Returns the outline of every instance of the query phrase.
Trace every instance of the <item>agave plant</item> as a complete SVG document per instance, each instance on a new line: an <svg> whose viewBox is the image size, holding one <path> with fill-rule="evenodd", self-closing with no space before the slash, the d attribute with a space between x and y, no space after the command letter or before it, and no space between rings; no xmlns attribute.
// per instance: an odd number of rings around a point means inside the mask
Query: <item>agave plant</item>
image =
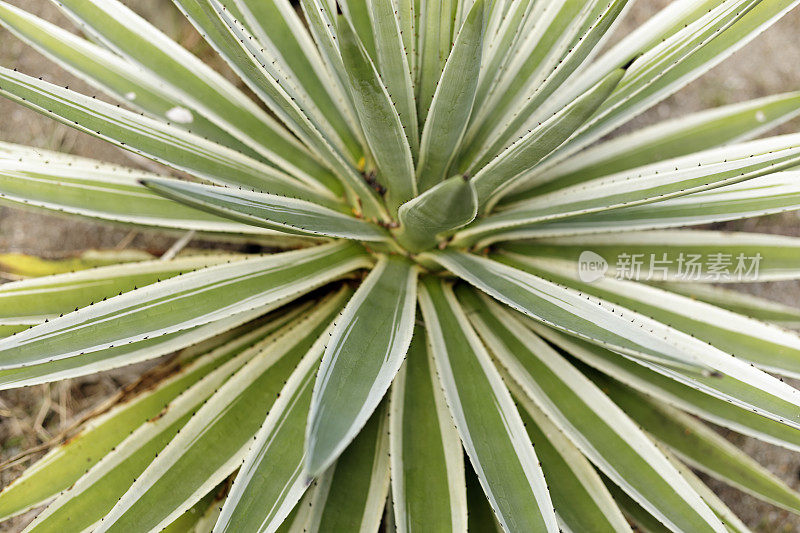
<svg viewBox="0 0 800 533"><path fill-rule="evenodd" d="M0 387L8 389L79 377L177 353L0 492L0 517L11 517L52 500L30 525L29 531L378 531L626 531L746 531L746 527L694 473L700 471L792 512L800 512L799 495L702 421L800 451L800 393L775 375L800 377L800 337L784 327L800 325L800 311L709 284L741 280L741 262L757 257L759 281L800 278L800 240L773 236L676 229L800 208L800 133L750 140L800 112L800 93L790 93L701 112L606 141L603 137L729 56L799 2L795 0L677 0L602 54L598 52L632 1L620 0L302 0L297 8L287 0L173 0L251 92L246 93L116 0L57 0L88 40L0 0L0 20L11 31L120 103L109 103L7 68L0 69L1 94L82 131L176 170L174 177L12 144L0 144L0 197L4 202L170 232L180 239L161 260L89 262L91 268L8 283L0 287ZM191 238L254 243L266 253L197 253L181 249ZM623 275L638 258L659 259L647 276ZM691 277L686 278L687 256L714 257Z"/></svg>

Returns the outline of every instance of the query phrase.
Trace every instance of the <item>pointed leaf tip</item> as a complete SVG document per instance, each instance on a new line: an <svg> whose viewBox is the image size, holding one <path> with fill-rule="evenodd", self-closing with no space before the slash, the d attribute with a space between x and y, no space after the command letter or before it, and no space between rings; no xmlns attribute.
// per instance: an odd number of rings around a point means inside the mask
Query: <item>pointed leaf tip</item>
<svg viewBox="0 0 800 533"><path fill-rule="evenodd" d="M400 207L398 213L401 225L396 237L409 251L416 252L432 248L437 245L437 237L467 225L476 218L478 210L478 196L473 182L468 175L457 175L446 180Z"/></svg>
<svg viewBox="0 0 800 533"><path fill-rule="evenodd" d="M399 256L384 256L359 288L337 321L327 345L317 377L306 432L306 472L316 476L330 466L360 431L387 391L403 362L413 334L417 292L417 268L408 260Z"/></svg>

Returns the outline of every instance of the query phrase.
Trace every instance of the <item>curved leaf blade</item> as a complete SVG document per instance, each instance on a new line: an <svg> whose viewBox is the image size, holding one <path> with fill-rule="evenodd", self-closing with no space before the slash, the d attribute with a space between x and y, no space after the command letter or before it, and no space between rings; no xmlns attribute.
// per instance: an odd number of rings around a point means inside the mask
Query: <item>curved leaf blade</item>
<svg viewBox="0 0 800 533"><path fill-rule="evenodd" d="M673 283L661 283L657 285L669 291L684 295L693 299L703 301L715 306L746 316L767 322L773 323L782 327L794 329L800 329L800 309L731 289L724 289L713 285Z"/></svg>
<svg viewBox="0 0 800 533"><path fill-rule="evenodd" d="M0 390L30 386L88 375L145 361L202 343L216 336L230 331L264 314L261 310L256 309L203 325L130 344L126 344L76 357L72 357L23 366L0 371Z"/></svg>
<svg viewBox="0 0 800 533"><path fill-rule="evenodd" d="M660 330L665 340L690 357L700 368L640 357L629 353L639 362L674 379L679 380L769 418L799 429L800 412L795 406L799 400L800 391L767 373L756 368L754 364L738 358L694 337L687 333L647 317L651 321L649 329L651 336ZM568 289L589 299L612 306L621 317L630 312L639 317L646 316L616 304L573 289ZM527 271L527 266L508 258L497 258L503 262ZM783 332L782 341L789 345L797 343L796 336ZM623 355L627 352L610 346L605 346ZM772 335L777 334L773 328ZM532 315L522 310L524 314Z"/></svg>
<svg viewBox="0 0 800 533"><path fill-rule="evenodd" d="M578 216L594 213L606 213L622 207L629 208L729 185L792 168L800 162L800 137L789 135L770 138L707 151L600 178L548 193L514 204L507 205L503 211L486 219L475 231L482 231Z"/></svg>
<svg viewBox="0 0 800 533"><path fill-rule="evenodd" d="M101 46L93 44L60 27L4 2L0 2L0 22L17 36L77 76L86 80L121 102L159 118L163 121L169 121L168 115L176 109L186 109L195 116L191 123L175 125L233 149L244 152L250 157L265 160L258 152L209 119L203 111L189 104L178 94L164 87L158 78Z"/></svg>
<svg viewBox="0 0 800 533"><path fill-rule="evenodd" d="M474 243L480 248L495 242L536 238L658 229L700 225L780 213L800 209L800 188L796 179L800 174L796 171L785 171L754 178L743 182L653 203L547 222L530 224L480 233L476 232L468 239L456 235L456 241L463 245L467 242Z"/></svg>
<svg viewBox="0 0 800 533"><path fill-rule="evenodd" d="M520 414L541 462L546 479L557 481L549 485L555 509L559 520L564 523L570 531L582 531L613 532L629 531L630 527L592 465L551 420L529 399L523 395L516 395L515 399L522 407Z"/></svg>
<svg viewBox="0 0 800 533"><path fill-rule="evenodd" d="M549 280L620 305L703 340L722 350L750 362L767 371L794 377L800 375L800 336L792 332L700 302L631 280L604 278L588 283L579 279L577 264L555 260L526 257L515 254L506 254L512 263L526 270Z"/></svg>
<svg viewBox="0 0 800 533"><path fill-rule="evenodd" d="M339 319L327 344L314 389L306 436L306 471L314 477L326 469L353 439L379 404L401 366L412 338L416 305L417 267L403 257L383 256L350 301Z"/></svg>
<svg viewBox="0 0 800 533"><path fill-rule="evenodd" d="M520 46L509 51L506 65L490 89L490 98L481 107L480 116L471 127L470 147L463 154L471 168L480 168L495 154L499 153L516 139L557 112L559 108L553 108L546 105L565 84L574 72L582 66L608 36L622 14L632 3L627 0L567 0L558 5L533 5L523 26ZM576 126L565 134L562 141L580 127ZM594 112L595 108L589 110L582 123ZM517 2L518 9L531 3ZM583 98L582 94L574 99Z"/></svg>
<svg viewBox="0 0 800 533"><path fill-rule="evenodd" d="M384 513L390 482L389 442L387 412L384 404L375 411L361 431L333 465L323 475L316 489L311 503L312 511L312 518L304 530L313 533L325 533L331 531L358 531L371 532L379 529Z"/></svg>
<svg viewBox="0 0 800 533"><path fill-rule="evenodd" d="M254 344L258 343L272 333L286 321L282 316L273 321L251 330L203 355L160 383L154 388L113 406L109 411L91 420L76 434L35 463L22 475L0 492L0 515L3 519L20 513L67 489L74 483L90 468L110 452L144 421L154 418L176 397L213 371Z"/></svg>
<svg viewBox="0 0 800 533"><path fill-rule="evenodd" d="M286 0L281 0L274 2L264 2L257 0L236 0L237 7L241 7L241 16L231 11L238 20L246 22L246 28L259 42L276 49L272 59L281 62L282 70L292 73L297 81L327 116L328 120L337 130L342 131L341 120L344 120L357 135L359 130L351 105L343 87L336 76L331 73L320 52L316 47L305 23L292 3ZM232 6L229 1L225 6L230 11Z"/></svg>
<svg viewBox="0 0 800 533"><path fill-rule="evenodd" d="M167 261L153 260L106 266L73 272L29 279L0 285L0 320L20 319L36 323L44 321L131 290L179 275L245 257L231 254L215 256L183 257Z"/></svg>
<svg viewBox="0 0 800 533"><path fill-rule="evenodd" d="M568 147L554 158L561 160L577 149L583 147L627 121L681 88L735 52L797 5L798 1L760 0L737 0L712 4L709 10L646 52L633 63L626 78L615 93L572 139ZM573 97L565 90L561 97L568 100Z"/></svg>
<svg viewBox="0 0 800 533"><path fill-rule="evenodd" d="M765 501L800 514L800 495L791 489L782 481L753 459L710 428L688 415L666 405L659 405L627 388L610 380L603 385L606 393L646 431L675 451L678 456L698 470L734 486L739 489Z"/></svg>
<svg viewBox="0 0 800 533"><path fill-rule="evenodd" d="M647 282L720 283L790 280L800 278L800 238L769 234L699 230L655 230L644 232L626 232L552 238L533 241L501 244L502 250L520 255L578 262L581 252L590 250L608 262L607 276L619 279L630 279ZM625 271L624 262L625 254L642 258L647 264L652 258L657 268ZM715 273L714 258L720 271Z"/></svg>
<svg viewBox="0 0 800 533"><path fill-rule="evenodd" d="M367 2L366 6L375 34L376 53L375 62L400 118L414 158L418 158L419 146L419 129L415 98L415 93L412 69L409 60L414 48L408 49L409 43L413 47L413 29L403 26L407 24L413 25L411 18L412 5L406 0L391 0L387 2ZM406 33L410 31L412 39L408 39ZM416 186L412 167L412 180Z"/></svg>
<svg viewBox="0 0 800 533"><path fill-rule="evenodd" d="M182 205L153 193L139 183L140 179L157 178L152 174L99 163L90 166L88 162L65 163L39 161L26 152L20 154L22 161L0 160L0 202L13 207L43 209L109 222L168 230L183 230L211 234L233 235L244 234L266 239L275 236L275 232L238 223Z"/></svg>
<svg viewBox="0 0 800 533"><path fill-rule="evenodd" d="M800 452L800 430L762 416L750 409L745 409L699 388L688 381L684 382L663 374L638 362L621 357L616 353L574 338L566 336L551 329L530 321L525 324L538 335L557 346L576 359L574 363L595 382L599 371L659 401L673 406L716 424L770 443Z"/></svg>
<svg viewBox="0 0 800 533"><path fill-rule="evenodd" d="M306 144L319 156L345 186L358 196L366 218L385 218L385 211L376 192L367 183L355 167L361 148L351 143L340 142L340 135L332 129L315 104L282 69L278 61L269 59L274 50L269 50L253 39L252 35L232 16L218 0L203 0L202 4L197 5L208 24L222 25L225 31L224 38L215 43L219 51L237 71L253 92Z"/></svg>
<svg viewBox="0 0 800 533"><path fill-rule="evenodd" d="M428 252L427 257L474 286L509 306L539 321L573 335L633 356L685 365L698 370L698 361L692 359L691 353L696 350L687 339L667 341L667 330L674 331L644 316L627 311L622 313L607 303L561 286L513 267L473 255L448 250L439 252Z"/></svg>
<svg viewBox="0 0 800 533"><path fill-rule="evenodd" d="M182 393L155 417L145 421L84 475L68 490L62 494L30 524L30 532L57 531L75 529L82 530L96 526L113 507L130 486L162 451L209 398L245 365L274 343L275 339L285 334L285 329L271 335L233 357ZM199 500L207 491L197 496Z"/></svg>
<svg viewBox="0 0 800 533"><path fill-rule="evenodd" d="M624 70L620 69L613 72L584 94L515 141L482 167L476 173L474 179L481 206L487 208L527 173L565 141L597 108L611 93L622 78Z"/></svg>
<svg viewBox="0 0 800 533"><path fill-rule="evenodd" d="M213 122L218 124L280 167L297 176L313 181L328 172L301 143L297 142L286 129L241 91L197 57L183 48L129 8L117 0L64 0L57 5L96 41L101 43L130 62L154 76L192 108L197 108Z"/></svg>
<svg viewBox="0 0 800 533"><path fill-rule="evenodd" d="M293 372L254 439L232 486L214 530L219 532L230 531L277 531L310 484L303 472L304 449L296 444L303 439L313 386L315 372L322 352L321 348L308 353Z"/></svg>
<svg viewBox="0 0 800 533"><path fill-rule="evenodd" d="M637 130L591 147L556 165L538 172L534 181L538 184L528 191L509 196L506 201L510 202L615 173L731 143L754 138L800 113L800 92L789 92L702 111Z"/></svg>

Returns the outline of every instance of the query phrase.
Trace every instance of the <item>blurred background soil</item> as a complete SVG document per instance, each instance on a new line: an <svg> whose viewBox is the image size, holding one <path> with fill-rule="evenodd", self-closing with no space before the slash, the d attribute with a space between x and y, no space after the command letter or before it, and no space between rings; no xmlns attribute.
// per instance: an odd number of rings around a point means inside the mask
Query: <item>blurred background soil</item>
<svg viewBox="0 0 800 533"><path fill-rule="evenodd" d="M661 103L620 131L627 131L669 118L704 109L800 88L800 9L796 9L745 48L676 95ZM50 442L87 412L142 373L142 365L62 383L0 393L0 477L0 486L7 484L42 454ZM0 207L0 253L17 252L55 258L65 257L87 249L116 248L143 249L155 254L161 254L173 244L174 238L112 226ZM0 141L13 142L157 170L157 165L126 153L106 143L70 129L7 100L0 98ZM0 28L0 64L88 94L95 94L94 89L71 76ZM719 482L708 480L713 489L753 530L768 532L800 531L800 517L759 502ZM184 20L168 0L127 0L127 4L163 29L193 52L210 61L230 76L210 49ZM730 432L722 431L736 444L796 489L800 489L800 455ZM800 214L787 214L726 224L725 229L773 233L800 236ZM742 286L743 290L792 305L800 305L800 281ZM638 0L618 33L622 33L640 24L670 0ZM13 4L66 27L71 27L49 0L8 0ZM30 514L0 525L0 530L18 530L34 516ZM800 120L794 120L772 133L800 132ZM21 453L32 449L41 451L20 457Z"/></svg>

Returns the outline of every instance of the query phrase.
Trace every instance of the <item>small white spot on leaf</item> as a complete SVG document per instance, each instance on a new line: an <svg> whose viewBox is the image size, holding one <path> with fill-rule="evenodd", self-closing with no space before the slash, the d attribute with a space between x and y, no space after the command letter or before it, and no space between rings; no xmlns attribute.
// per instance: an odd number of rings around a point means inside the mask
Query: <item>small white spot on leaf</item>
<svg viewBox="0 0 800 533"><path fill-rule="evenodd" d="M184 124L193 122L193 116L190 110L182 107L175 107L166 112L166 117L170 120L179 123Z"/></svg>
<svg viewBox="0 0 800 533"><path fill-rule="evenodd" d="M759 110L758 112L757 110L755 117L758 122L762 123L766 121L766 117L763 111Z"/></svg>
<svg viewBox="0 0 800 533"><path fill-rule="evenodd" d="M136 97L136 93L134 92L129 92L125 94L125 98L128 100L134 100Z"/></svg>

